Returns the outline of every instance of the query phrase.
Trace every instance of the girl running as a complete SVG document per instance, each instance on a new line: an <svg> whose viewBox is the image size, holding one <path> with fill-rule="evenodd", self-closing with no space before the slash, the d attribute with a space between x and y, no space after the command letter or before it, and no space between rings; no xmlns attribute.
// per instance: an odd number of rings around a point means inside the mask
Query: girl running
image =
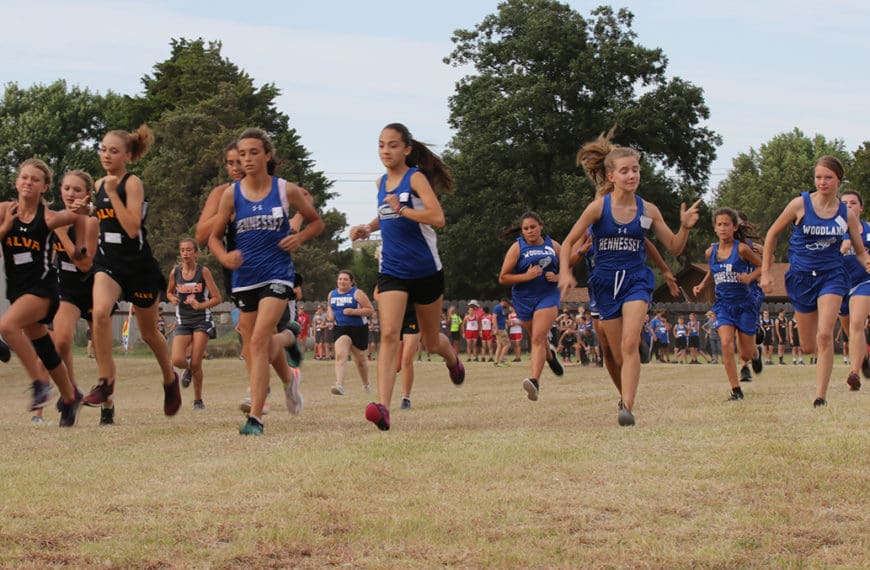
<svg viewBox="0 0 870 570"><path fill-rule="evenodd" d="M350 271L345 270L338 272L337 285L328 295L328 319L334 321L335 369L336 384L330 389L334 395L345 395L344 383L346 374L348 355L352 357L362 382L363 388L366 392L370 391L366 351L368 344L368 319L374 312L372 304L365 292L355 286L354 277Z"/></svg>
<svg viewBox="0 0 870 570"><path fill-rule="evenodd" d="M527 212L521 216L519 229L522 233L511 246L505 256L499 277L499 284L512 286L512 298L518 318L531 340L530 376L523 380L522 385L529 400L536 401L539 395L541 375L545 361L555 375L562 376L564 371L555 349L548 341L548 334L559 312L560 297L557 284L558 280L560 244L543 233L543 223L539 215L533 212Z"/></svg>
<svg viewBox="0 0 870 570"><path fill-rule="evenodd" d="M855 249L848 238L844 238L842 248L850 281L849 297L843 301L849 305L841 308L840 316L844 331L848 331L848 353L852 355L850 372L847 378L847 384L852 391L859 391L861 384L859 372L863 372L865 378L870 377L870 363L868 363L867 346L865 336L865 323L870 312L870 276L855 256ZM848 209L860 218L863 212L863 200L860 194L853 190L845 190L840 197ZM866 251L870 247L870 223L861 220L861 240Z"/></svg>
<svg viewBox="0 0 870 570"><path fill-rule="evenodd" d="M817 353L816 380L816 397L812 405L817 408L827 405L826 397L833 366L833 330L843 298L848 292L850 280L840 249L844 236L848 231L855 253L855 260L866 269L870 266L870 259L863 245L861 221L854 210L849 210L839 197L838 192L844 176L843 163L835 157L826 155L819 158L814 165L815 193L803 192L789 203L768 231L764 246L761 285L769 293L774 283L770 270L773 263L776 239L789 225L793 225L788 254L790 267L785 277L786 290L793 306L803 352L810 354Z"/></svg>
<svg viewBox="0 0 870 570"><path fill-rule="evenodd" d="M58 387L61 394L59 426L74 427L82 396L71 381L67 368L56 349L47 327L57 312L59 304L57 275L52 262L51 232L58 227L75 224L76 244L69 250L73 260L85 256L86 219L71 210L55 212L47 209L42 196L51 187L52 173L43 160L27 159L19 167L15 183L19 200L0 204L0 236L7 280L7 298L11 305L0 319L0 333L13 351L17 354L32 382L33 395L31 411L43 408L50 398L52 391L45 370ZM75 208L87 210L85 201L79 199Z"/></svg>
<svg viewBox="0 0 870 570"><path fill-rule="evenodd" d="M601 329L609 345L615 348L614 357L621 368L622 406L618 413L618 423L623 426L636 424L633 412L640 372L639 341L654 286L652 271L645 265L646 254L644 244L646 231L650 228L673 255L679 254L685 246L689 230L697 221L699 200L689 208L681 204L680 229L676 235L666 225L658 208L635 194L640 180L639 152L610 143L613 131L582 147L578 153L578 162L596 186L599 197L588 206L564 241L560 256L559 287L563 294L576 285L568 262L580 239L592 225L595 244L595 267L589 279L595 291Z"/></svg>
<svg viewBox="0 0 870 570"><path fill-rule="evenodd" d="M171 270L167 292L167 299L176 306L176 324L172 346L172 363L176 367L184 370L181 382L182 387L187 388L192 382L194 386L194 410L201 410L205 408L202 397L203 375L202 364L208 341L216 337L216 327L212 318L211 309L221 303L221 295L209 269L197 263L198 245L194 239L186 238L179 241L179 254L182 261Z"/></svg>
<svg viewBox="0 0 870 570"><path fill-rule="evenodd" d="M84 251L80 256L73 256L77 239L75 226L62 226L54 229L53 245L58 273L58 286L60 303L52 324L52 337L59 353L65 364L72 382L77 385L73 365L72 346L79 318L86 319L89 333L92 321L93 287L93 277L92 270L94 254L97 250L99 223L97 219L88 217L85 222ZM80 169L65 174L61 183L61 198L66 211L77 212L81 204L89 204L94 182L90 175ZM100 424L105 424L108 418L101 418Z"/></svg>
<svg viewBox="0 0 870 570"><path fill-rule="evenodd" d="M757 355L755 340L757 313L749 284L757 279L760 273L761 259L748 243L747 228L739 219L737 212L729 208L719 208L713 214L714 230L720 240L708 248L706 254L715 288L715 302L713 308L718 324L718 332L722 343L723 362L731 389L730 401L744 400L744 395L740 386L734 356L735 339L741 361L746 363ZM706 279L692 290L696 297L703 289L707 283Z"/></svg>
<svg viewBox="0 0 870 570"><path fill-rule="evenodd" d="M110 131L101 142L100 161L107 174L96 183L98 190L95 205L100 228L99 243L94 262L93 311L93 338L99 376L98 383L83 400L84 405L99 406L112 411L104 413L114 421L113 397L117 370L113 356L112 314L117 301L122 298L136 306L135 314L142 338L155 355L163 376L164 414L174 416L182 405L178 376L173 370L166 342L158 327L160 293L166 288L166 281L150 250L144 225L147 209L142 181L125 169L128 162L135 163L147 152L153 141L153 132L144 124L133 133L120 130Z"/></svg>
<svg viewBox="0 0 870 570"><path fill-rule="evenodd" d="M295 270L291 256L304 242L319 235L323 229L323 222L301 187L269 174L269 164L273 156L273 146L265 132L259 129L247 129L238 138L238 152L246 176L225 190L221 198L209 241L209 247L224 267L232 270L232 292L240 309L239 328L243 338L243 349L249 373L251 404L248 418L238 431L243 435L263 435L263 409L269 386L269 369L272 356L272 337L276 334L278 322L288 309L288 302L293 296ZM291 232L289 211L291 207L308 223L300 232ZM235 249L228 251L222 242L228 224L232 224L235 237Z"/></svg>
<svg viewBox="0 0 870 570"><path fill-rule="evenodd" d="M382 430L390 429L389 409L396 376L399 338L407 303L414 304L423 341L427 351L444 357L453 384L462 384L465 377L464 366L452 348L449 339L440 333L440 316L443 301L444 279L433 227L443 227L446 221L435 191L451 192L452 178L445 164L421 142L414 140L407 128L399 123L391 123L382 130L379 139L379 154L387 172L378 181L378 215L368 224L351 228L350 239L366 239L372 232L380 230L383 242L378 279L379 303L378 309L381 325L382 356L378 358L378 383L379 401L371 403L366 407L366 418Z"/></svg>

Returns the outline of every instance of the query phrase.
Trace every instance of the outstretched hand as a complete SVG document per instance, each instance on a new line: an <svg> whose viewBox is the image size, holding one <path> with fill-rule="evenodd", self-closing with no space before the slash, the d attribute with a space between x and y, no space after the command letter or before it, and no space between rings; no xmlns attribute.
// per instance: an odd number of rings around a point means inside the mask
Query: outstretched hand
<svg viewBox="0 0 870 570"><path fill-rule="evenodd" d="M698 206L702 203L702 199L698 199L692 206L687 209L685 203L681 203L680 216L681 227L688 229L692 228L697 223L699 216Z"/></svg>

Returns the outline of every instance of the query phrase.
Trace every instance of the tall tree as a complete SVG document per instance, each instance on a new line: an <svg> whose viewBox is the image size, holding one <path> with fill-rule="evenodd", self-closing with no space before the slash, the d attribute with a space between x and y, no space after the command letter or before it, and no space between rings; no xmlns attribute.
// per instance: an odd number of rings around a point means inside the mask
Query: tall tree
<svg viewBox="0 0 870 570"><path fill-rule="evenodd" d="M848 187L859 191L862 195L865 206L870 206L870 141L865 141L855 151L853 157L853 163L846 175Z"/></svg>
<svg viewBox="0 0 870 570"><path fill-rule="evenodd" d="M628 11L599 6L587 19L564 4L551 0L507 0L472 30L458 30L453 34L454 50L444 61L455 66L473 66L474 72L458 82L450 103L450 124L457 131L446 156L456 179L456 193L443 201L449 224L443 232L442 251L450 297L501 295L496 278L507 244L494 239L502 229L515 225L523 210L534 210L542 215L549 235L561 240L595 192L574 163L578 146L617 124L616 142L638 148L645 153L640 194L660 206L669 224L676 225L680 199L697 198L705 185L720 137L701 124L709 115L701 89L684 80L666 77L667 60L661 50L640 46L632 27L633 15Z"/></svg>
<svg viewBox="0 0 870 570"><path fill-rule="evenodd" d="M732 169L716 190L716 207L725 206L744 211L762 236L780 214L787 203L802 191L812 190L814 183L813 165L819 156L828 154L838 156L848 167L852 158L846 150L842 140L836 139L829 141L819 134L810 139L800 130L796 128L789 132L779 134L760 146L759 151L752 148L733 159ZM778 258L787 250L787 239L780 238L777 245Z"/></svg>
<svg viewBox="0 0 870 570"><path fill-rule="evenodd" d="M154 65L153 75L143 76L144 94L137 97L126 97L115 105L112 115L123 128L132 128L143 122L150 123L157 137L154 149L145 158L141 167L147 196L152 210L161 214L149 219L148 226L152 233L155 255L162 266L168 267L175 261L178 236L190 234L209 190L224 181L223 148L246 127L260 127L268 133L275 146L276 174L304 186L312 195L318 210L335 194L330 190L332 184L315 167L309 153L302 145L287 116L277 110L274 100L281 93L273 84L267 84L257 88L249 75L221 55L221 43L201 40L173 39L171 57ZM347 223L343 215L330 211L326 231L296 254L310 291L321 292L334 282L334 270L328 277L321 271L322 259L338 251L339 235ZM305 267L303 260L308 257L318 260L318 267Z"/></svg>
<svg viewBox="0 0 870 570"><path fill-rule="evenodd" d="M59 80L47 85L36 85L23 89L15 83L5 85L0 108L0 199L9 199L15 195L14 180L18 164L28 158L35 157L43 159L58 176L67 170L79 168L95 173L99 164L97 153L98 138L105 129L105 100L98 95L77 87L68 88L65 81Z"/></svg>

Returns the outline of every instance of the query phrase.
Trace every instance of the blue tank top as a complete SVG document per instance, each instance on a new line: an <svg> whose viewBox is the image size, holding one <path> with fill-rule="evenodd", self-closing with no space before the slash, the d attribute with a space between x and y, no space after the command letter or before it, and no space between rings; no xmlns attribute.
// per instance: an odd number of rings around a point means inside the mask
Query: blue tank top
<svg viewBox="0 0 870 570"><path fill-rule="evenodd" d="M843 257L840 252L840 247L844 234L848 232L847 218L847 206L841 202L836 215L832 218L824 219L816 215L811 202L810 193L802 191L801 195L804 205L804 217L799 223L795 225L789 243L788 259L792 270L805 271L823 271L835 269L843 266Z"/></svg>
<svg viewBox="0 0 870 570"><path fill-rule="evenodd" d="M850 278L850 286L853 287L865 281L870 280L870 276L863 265L859 262L855 256L854 248L851 246L844 256L845 266ZM865 249L870 251L870 225L867 221L862 221L862 239ZM852 243L850 238L847 233L843 240Z"/></svg>
<svg viewBox="0 0 870 570"><path fill-rule="evenodd" d="M594 245L595 252L594 261L596 270L614 271L623 270L631 271L636 270L643 266L646 258L645 246L646 232L652 221L644 215L643 199L636 195L637 211L635 218L626 224L620 224L613 217L611 207L611 194L606 194L603 199L602 213L600 219L593 225Z"/></svg>
<svg viewBox="0 0 870 570"><path fill-rule="evenodd" d="M241 251L244 259L242 265L232 273L233 293L253 289L272 283L281 283L293 288L295 272L290 253L280 248L278 243L291 233L288 216L288 207L283 181L277 177L273 177L270 191L262 200L255 202L248 200L243 194L240 182L234 183L234 200L235 218L233 222L233 228L235 236L235 248Z"/></svg>
<svg viewBox="0 0 870 570"><path fill-rule="evenodd" d="M549 236L544 236L542 245L529 245L522 236L516 239L519 245L519 257L513 273L518 274L525 274L532 265L542 266L543 273L534 279L513 285L511 294L527 299L540 299L551 293L558 288L558 284L546 280L546 273L559 273L558 257Z"/></svg>
<svg viewBox="0 0 870 570"><path fill-rule="evenodd" d="M677 323L674 327L674 334L675 338L682 338L687 336L688 329L686 325Z"/></svg>
<svg viewBox="0 0 870 570"><path fill-rule="evenodd" d="M347 292L341 294L337 288L331 292L329 301L335 320L336 326L363 326L367 325L367 318L355 315L345 315L342 309L355 309L359 308L359 304L355 297L357 291L357 287L353 287Z"/></svg>
<svg viewBox="0 0 870 570"><path fill-rule="evenodd" d="M441 270L442 266L437 249L437 239L433 228L426 224L422 224L401 216L390 208L385 202L387 195L398 195L400 205L415 209L423 209L422 200L412 191L410 179L418 168L410 168L405 174L397 187L392 190L386 190L387 176L381 178L378 191L378 215L382 241L381 259L379 269L381 273L402 279L416 279L430 276Z"/></svg>
<svg viewBox="0 0 870 570"><path fill-rule="evenodd" d="M715 296L717 302L726 302L732 304L751 304L752 300L751 290L749 286L739 282L738 275L742 273L750 273L755 270L753 266L739 256L739 242L735 241L729 256L725 259L719 259L718 255L719 243L713 244L709 261L709 265L715 284Z"/></svg>

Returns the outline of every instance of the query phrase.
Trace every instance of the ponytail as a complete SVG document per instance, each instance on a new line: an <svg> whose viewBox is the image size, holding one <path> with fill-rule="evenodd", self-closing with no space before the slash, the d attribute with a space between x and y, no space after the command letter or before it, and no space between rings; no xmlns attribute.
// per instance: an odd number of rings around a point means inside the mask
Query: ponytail
<svg viewBox="0 0 870 570"><path fill-rule="evenodd" d="M578 152L576 158L576 164L581 167L596 188L596 197L601 197L613 191L615 185L607 179L607 174L613 170L615 161L621 158L634 157L639 161L642 155L635 149L612 144L611 140L617 127L613 126L606 134L602 133L598 138L583 145Z"/></svg>
<svg viewBox="0 0 870 570"><path fill-rule="evenodd" d="M131 154L130 162L135 163L143 157L148 152L154 141L154 136L153 132L146 124L142 124L136 130L129 132L122 130L116 130L110 131L107 135L113 135L123 140L125 144L126 151Z"/></svg>
<svg viewBox="0 0 870 570"><path fill-rule="evenodd" d="M442 159L429 149L429 145L413 139L407 127L400 123L391 123L383 128L394 130L400 134L406 147L411 147L411 152L405 157L405 164L409 167L416 167L425 175L437 194L451 193L453 188L453 180L452 175Z"/></svg>

